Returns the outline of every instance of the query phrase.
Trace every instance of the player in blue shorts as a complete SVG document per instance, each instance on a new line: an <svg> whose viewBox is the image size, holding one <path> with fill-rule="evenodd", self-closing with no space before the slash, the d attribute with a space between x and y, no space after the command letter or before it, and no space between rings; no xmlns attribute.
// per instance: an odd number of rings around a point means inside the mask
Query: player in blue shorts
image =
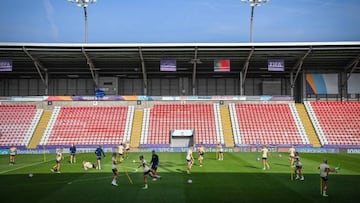
<svg viewBox="0 0 360 203"><path fill-rule="evenodd" d="M76 148L74 144L73 143L69 149L70 155L70 161L71 165L72 163L76 163L76 156L75 158L76 152Z"/></svg>
<svg viewBox="0 0 360 203"><path fill-rule="evenodd" d="M157 170L159 163L159 158L154 149L152 152L152 158L150 162L151 166L151 169L154 175L157 175ZM153 177L153 181L155 181L158 179L154 178Z"/></svg>
<svg viewBox="0 0 360 203"><path fill-rule="evenodd" d="M148 189L147 176L149 175L150 177L159 179L162 178L158 175L154 175L148 164L146 162L146 160L145 160L143 155L140 155L139 158L141 162L141 165L137 168L142 167L143 167L144 171L144 185L143 189Z"/></svg>
<svg viewBox="0 0 360 203"><path fill-rule="evenodd" d="M102 157L105 157L105 154L101 146L99 146L95 151L95 152L97 159L97 169L100 170L101 170L101 161Z"/></svg>

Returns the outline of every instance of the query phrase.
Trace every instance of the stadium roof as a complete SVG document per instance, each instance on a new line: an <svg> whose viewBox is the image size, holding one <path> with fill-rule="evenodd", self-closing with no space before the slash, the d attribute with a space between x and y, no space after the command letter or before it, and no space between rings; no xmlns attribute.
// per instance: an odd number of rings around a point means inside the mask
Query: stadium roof
<svg viewBox="0 0 360 203"><path fill-rule="evenodd" d="M41 74L48 73L50 78L64 78L68 77L91 78L97 72L101 76L114 76L126 78L164 77L193 76L196 71L196 77L239 77L240 72L246 73L248 77L256 75L260 77L276 77L280 74L290 75L290 73L304 70L314 72L360 72L360 41L354 42L302 42L280 43L121 43L91 43L87 44L75 43L0 43L0 59L11 59L13 63L13 71L0 73L0 77L11 78L39 78L39 70ZM285 59L285 72L267 72L267 61L271 58ZM214 72L214 59L231 59L231 73L220 73ZM159 72L160 59L177 59L177 72Z"/></svg>

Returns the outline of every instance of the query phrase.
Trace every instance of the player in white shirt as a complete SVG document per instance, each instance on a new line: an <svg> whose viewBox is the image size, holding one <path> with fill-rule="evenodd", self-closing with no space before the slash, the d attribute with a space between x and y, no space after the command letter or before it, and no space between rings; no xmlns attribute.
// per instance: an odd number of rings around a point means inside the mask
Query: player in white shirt
<svg viewBox="0 0 360 203"><path fill-rule="evenodd" d="M223 160L224 155L223 150L222 144L219 142L217 146L218 156L218 160Z"/></svg>
<svg viewBox="0 0 360 203"><path fill-rule="evenodd" d="M300 157L298 152L295 152L294 157L295 161L295 165L294 174L296 174L296 178L295 178L296 180L300 179L302 182L304 179L304 177L302 171L302 163L300 161Z"/></svg>
<svg viewBox="0 0 360 203"><path fill-rule="evenodd" d="M288 151L289 153L290 167L293 167L294 166L295 158L295 151L296 151L294 146L292 144L291 149L290 147Z"/></svg>
<svg viewBox="0 0 360 203"><path fill-rule="evenodd" d="M56 158L56 163L50 170L53 172L60 173L61 161L63 158L63 154L62 156L63 150L63 148L60 148L57 153Z"/></svg>
<svg viewBox="0 0 360 203"><path fill-rule="evenodd" d="M270 169L270 167L267 161L267 159L269 155L269 151L265 145L264 145L261 150L262 154L262 160L263 166L263 170Z"/></svg>
<svg viewBox="0 0 360 203"><path fill-rule="evenodd" d="M128 160L128 156L130 149L130 145L129 141L126 141L125 146L125 156Z"/></svg>
<svg viewBox="0 0 360 203"><path fill-rule="evenodd" d="M89 162L87 161L83 161L82 163L84 170L87 170L93 168L95 169L96 168L96 164L94 163Z"/></svg>
<svg viewBox="0 0 360 203"><path fill-rule="evenodd" d="M118 151L119 159L117 159L121 162L123 159L124 148L123 143L119 143L121 144L118 146Z"/></svg>
<svg viewBox="0 0 360 203"><path fill-rule="evenodd" d="M328 174L331 172L338 172L336 171L340 169L338 167L336 168L330 168L328 164L327 165L327 161L325 158L318 168L319 170L320 168L320 177L322 180L321 179L322 195L325 197L329 196L326 194L328 187Z"/></svg>
<svg viewBox="0 0 360 203"><path fill-rule="evenodd" d="M17 148L13 145L12 145L9 150L9 165L14 165L15 163L15 157L17 153Z"/></svg>
<svg viewBox="0 0 360 203"><path fill-rule="evenodd" d="M117 164L116 155L118 155L114 152L112 156L112 171L114 175L113 181L111 183L112 185L117 186L118 186L117 181L119 175L117 167Z"/></svg>
<svg viewBox="0 0 360 203"><path fill-rule="evenodd" d="M154 175L152 171L144 158L144 156L142 155L140 155L139 158L141 162L141 165L137 168L143 167L144 171L144 185L143 189L148 189L147 176L149 175L153 178L159 179L162 177L158 175Z"/></svg>
<svg viewBox="0 0 360 203"><path fill-rule="evenodd" d="M186 158L187 164L187 174L190 174L190 170L191 170L194 160L192 153L193 153L193 147L189 147L189 149L188 149Z"/></svg>

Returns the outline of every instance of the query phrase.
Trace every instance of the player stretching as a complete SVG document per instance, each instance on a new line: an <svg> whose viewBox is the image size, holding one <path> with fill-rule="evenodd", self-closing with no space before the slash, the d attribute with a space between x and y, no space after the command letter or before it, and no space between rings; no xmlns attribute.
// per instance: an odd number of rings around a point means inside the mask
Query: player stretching
<svg viewBox="0 0 360 203"><path fill-rule="evenodd" d="M295 151L296 151L293 145L292 144L291 149L290 147L288 151L289 153L290 167L293 167L294 166L295 158Z"/></svg>
<svg viewBox="0 0 360 203"><path fill-rule="evenodd" d="M105 155L104 151L103 151L101 146L99 146L95 151L95 152L97 159L97 169L100 170L101 170L101 162L102 156L105 157Z"/></svg>
<svg viewBox="0 0 360 203"><path fill-rule="evenodd" d="M118 186L117 181L119 174L117 168L116 152L114 152L112 156L112 171L114 175L113 181L111 183L112 185L117 186Z"/></svg>
<svg viewBox="0 0 360 203"><path fill-rule="evenodd" d="M205 149L202 143L201 142L199 149L198 148L199 157L198 158L200 167L202 167L204 157L205 151Z"/></svg>
<svg viewBox="0 0 360 203"><path fill-rule="evenodd" d="M193 154L192 156L193 151L193 147L189 147L189 149L188 149L186 158L187 162L187 174L190 174L190 171L194 161Z"/></svg>
<svg viewBox="0 0 360 203"><path fill-rule="evenodd" d="M50 170L53 172L60 173L61 161L63 158L63 154L62 156L63 150L63 148L60 148L57 153L56 158L56 163Z"/></svg>
<svg viewBox="0 0 360 203"><path fill-rule="evenodd" d="M13 145L12 145L9 150L9 165L14 165L15 163L15 157L17 153L17 148Z"/></svg>
<svg viewBox="0 0 360 203"><path fill-rule="evenodd" d="M87 170L93 168L95 169L96 168L96 164L94 163L89 162L85 161L82 162L84 170Z"/></svg>
<svg viewBox="0 0 360 203"><path fill-rule="evenodd" d="M160 176L156 175L154 175L149 166L146 162L142 154L141 156L140 154L139 158L141 162L141 165L137 168L142 167L143 167L144 171L144 185L143 189L148 189L147 178L148 174L149 175L153 178L161 178Z"/></svg>
<svg viewBox="0 0 360 203"><path fill-rule="evenodd" d="M295 178L296 180L300 179L302 182L304 179L304 177L302 171L302 163L300 161L300 157L298 152L295 152L294 157L295 161L295 165L294 174L296 174L296 178Z"/></svg>
<svg viewBox="0 0 360 203"><path fill-rule="evenodd" d="M328 187L328 174L331 172L338 172L336 171L340 169L338 167L334 168L330 168L328 164L327 165L327 161L325 158L318 168L319 170L320 168L320 177L322 180L321 179L322 195L324 197L328 197L328 195L326 194Z"/></svg>
<svg viewBox="0 0 360 203"><path fill-rule="evenodd" d="M150 162L151 165L152 163L151 168L151 169L154 175L157 175L157 170L159 162L159 158L157 154L156 155L155 150L152 150L152 158ZM158 179L154 178L153 177L153 181L155 181Z"/></svg>
<svg viewBox="0 0 360 203"><path fill-rule="evenodd" d="M270 167L267 161L267 160L269 153L269 152L266 146L264 145L262 149L261 148L262 156L263 170L270 169Z"/></svg>
<svg viewBox="0 0 360 203"><path fill-rule="evenodd" d="M218 160L223 160L223 156L224 157L222 144L219 142L217 146L218 156Z"/></svg>
<svg viewBox="0 0 360 203"><path fill-rule="evenodd" d="M73 164L71 163L76 163L76 159L75 154L76 156L76 148L74 144L72 144L69 150L70 152L70 163Z"/></svg>

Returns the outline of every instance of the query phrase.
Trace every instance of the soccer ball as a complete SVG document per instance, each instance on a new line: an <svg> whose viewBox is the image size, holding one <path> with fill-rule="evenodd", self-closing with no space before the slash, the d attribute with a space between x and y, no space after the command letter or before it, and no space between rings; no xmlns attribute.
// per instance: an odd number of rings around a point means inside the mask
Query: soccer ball
<svg viewBox="0 0 360 203"><path fill-rule="evenodd" d="M34 177L33 176L33 174L31 173L27 176L30 178Z"/></svg>
<svg viewBox="0 0 360 203"><path fill-rule="evenodd" d="M187 181L190 185L192 182L192 180L190 179Z"/></svg>
<svg viewBox="0 0 360 203"><path fill-rule="evenodd" d="M260 158L258 156L257 161L260 161Z"/></svg>

